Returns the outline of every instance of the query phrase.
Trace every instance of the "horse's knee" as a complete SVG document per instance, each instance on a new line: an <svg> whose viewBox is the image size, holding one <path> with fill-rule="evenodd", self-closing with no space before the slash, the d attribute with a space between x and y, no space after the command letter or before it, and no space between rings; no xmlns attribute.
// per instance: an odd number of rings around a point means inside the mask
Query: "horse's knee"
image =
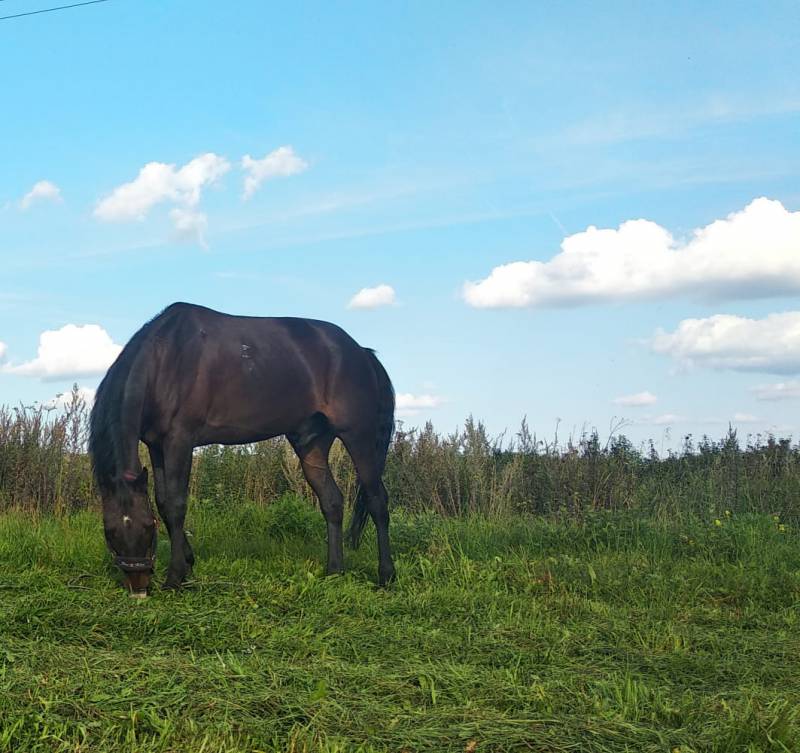
<svg viewBox="0 0 800 753"><path fill-rule="evenodd" d="M325 517L328 521L336 523L341 523L344 515L344 501L341 493L331 493L320 497L320 506Z"/></svg>

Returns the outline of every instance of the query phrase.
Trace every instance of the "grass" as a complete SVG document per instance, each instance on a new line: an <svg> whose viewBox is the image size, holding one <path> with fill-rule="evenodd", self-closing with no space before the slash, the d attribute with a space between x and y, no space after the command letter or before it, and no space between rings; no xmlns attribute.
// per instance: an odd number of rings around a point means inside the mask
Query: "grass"
<svg viewBox="0 0 800 753"><path fill-rule="evenodd" d="M141 604L122 593L105 550L99 518L89 511L57 518L7 512L0 523L0 751L182 751L323 751L714 751L800 751L800 546L795 530L764 514L663 522L630 513L595 513L580 520L526 517L446 519L433 515L395 514L392 531L399 571L398 582L385 591L374 587L376 560L371 534L362 550L347 553L348 575L323 578L324 525L318 512L302 501L288 498L270 507L194 505L191 522L198 559L193 586L181 594L157 593ZM168 543L160 542L159 575L162 579Z"/></svg>

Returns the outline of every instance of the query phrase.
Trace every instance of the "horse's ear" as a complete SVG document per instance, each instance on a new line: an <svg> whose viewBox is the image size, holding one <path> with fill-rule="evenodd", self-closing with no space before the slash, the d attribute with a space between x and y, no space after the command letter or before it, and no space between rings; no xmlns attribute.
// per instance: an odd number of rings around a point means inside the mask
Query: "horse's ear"
<svg viewBox="0 0 800 753"><path fill-rule="evenodd" d="M145 493L147 492L148 484L148 474L147 469L143 467L138 475L131 471L126 471L122 474L122 478L127 485L136 492Z"/></svg>

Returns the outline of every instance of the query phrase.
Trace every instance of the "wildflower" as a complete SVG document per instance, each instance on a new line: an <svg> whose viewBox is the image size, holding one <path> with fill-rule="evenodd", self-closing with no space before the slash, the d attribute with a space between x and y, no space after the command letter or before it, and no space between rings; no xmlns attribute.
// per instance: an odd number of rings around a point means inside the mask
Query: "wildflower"
<svg viewBox="0 0 800 753"><path fill-rule="evenodd" d="M778 531L783 533L784 532L786 531L786 527L785 524L779 524L778 527Z"/></svg>
<svg viewBox="0 0 800 753"><path fill-rule="evenodd" d="M720 519L715 519L714 521L714 525L717 526L722 526L722 523Z"/></svg>
<svg viewBox="0 0 800 753"><path fill-rule="evenodd" d="M778 515L773 515L772 518L775 523L778 523L780 519L780 516Z"/></svg>
<svg viewBox="0 0 800 753"><path fill-rule="evenodd" d="M725 510L725 515L728 519L729 518L731 517L731 513L730 510Z"/></svg>

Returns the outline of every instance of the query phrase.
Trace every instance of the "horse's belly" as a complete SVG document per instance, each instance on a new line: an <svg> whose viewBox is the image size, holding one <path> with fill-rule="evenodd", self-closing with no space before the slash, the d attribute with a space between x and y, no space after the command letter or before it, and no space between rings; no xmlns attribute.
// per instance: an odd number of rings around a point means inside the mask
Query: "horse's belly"
<svg viewBox="0 0 800 753"><path fill-rule="evenodd" d="M240 374L229 374L227 379L217 381L216 388L210 396L203 434L207 436L206 443L240 443L258 441L290 432L301 422L318 410L318 403L307 379L303 379L301 375L283 370L270 371L254 363L251 369L246 362Z"/></svg>

